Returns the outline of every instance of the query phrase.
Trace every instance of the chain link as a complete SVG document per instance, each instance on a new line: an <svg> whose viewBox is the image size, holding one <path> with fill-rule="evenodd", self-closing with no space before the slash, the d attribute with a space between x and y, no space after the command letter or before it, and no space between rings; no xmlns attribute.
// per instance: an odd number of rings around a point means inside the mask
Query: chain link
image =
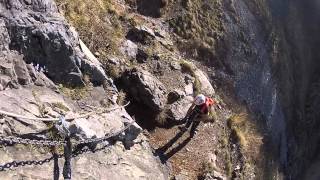
<svg viewBox="0 0 320 180"><path fill-rule="evenodd" d="M37 140L25 139L18 137L8 136L6 137L0 136L0 142L4 142L6 146L6 144L18 144L33 145L48 146L52 147L53 146L58 146L63 145L67 142L63 141L59 141L45 140Z"/></svg>
<svg viewBox="0 0 320 180"><path fill-rule="evenodd" d="M18 137L8 136L6 137L0 136L0 142L3 142L3 145L14 144L36 145L45 146L51 146L49 147L56 146L65 145L66 143L66 141L62 141L44 140L38 140L26 139ZM76 144L84 144L97 143L105 141L111 138L119 135L128 129L133 125L134 121L132 122L117 132L112 132L103 137L99 138L95 138L82 140L76 142Z"/></svg>
<svg viewBox="0 0 320 180"><path fill-rule="evenodd" d="M3 165L0 165L0 171L4 171L8 169L10 169L14 167L19 167L29 165L27 166L34 165L42 165L46 163L48 163L54 159L53 155L52 157L42 160L36 160L20 161L14 161L7 163ZM58 158L62 158L64 156L62 155L58 155Z"/></svg>
<svg viewBox="0 0 320 180"><path fill-rule="evenodd" d="M18 137L14 137L10 136L6 137L0 136L0 142L4 145L8 145L16 143L17 144L33 145L50 146L54 146L65 145L67 141L61 141L41 140L37 140L25 139ZM43 160L38 160L18 161L20 162L14 161L10 162L3 165L0 165L0 171L5 171L14 167L26 166L26 165L30 166L31 165L42 165L51 161L54 159L54 156L51 157ZM119 135L124 132L132 126L135 122L134 120L133 122L132 122L125 126L120 130L116 132L112 132L103 137L99 138L95 138L83 140L76 142L76 145L86 144L93 143L99 143L107 140L111 138ZM72 157L76 157L80 154L90 151L92 151L88 148L77 151L72 152ZM58 158L62 158L64 155L59 153Z"/></svg>

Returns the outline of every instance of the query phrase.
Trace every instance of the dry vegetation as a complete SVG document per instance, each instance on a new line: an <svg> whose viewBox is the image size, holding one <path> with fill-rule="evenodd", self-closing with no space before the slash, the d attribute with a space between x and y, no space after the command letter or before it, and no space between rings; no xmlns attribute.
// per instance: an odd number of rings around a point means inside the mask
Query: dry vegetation
<svg viewBox="0 0 320 180"><path fill-rule="evenodd" d="M124 34L120 19L121 19L122 13L121 8L120 8L113 4L112 0L56 0L57 3L60 10L71 24L74 26L79 33L81 38L92 52L97 52L101 55L101 59L106 59L108 54L118 54L118 39L122 38Z"/></svg>
<svg viewBox="0 0 320 180"><path fill-rule="evenodd" d="M194 94L199 94L201 89L201 85L200 82L195 73L196 69L195 69L194 65L189 62L185 61L181 61L180 64L183 72L185 72L189 74L194 78L195 78L195 80L193 86L194 90Z"/></svg>
<svg viewBox="0 0 320 180"><path fill-rule="evenodd" d="M87 85L83 87L67 87L60 84L58 87L60 92L69 97L73 100L80 100L89 96L90 94L91 89L92 91L92 87L91 85Z"/></svg>
<svg viewBox="0 0 320 180"><path fill-rule="evenodd" d="M214 163L208 162L203 162L201 167L199 171L198 179L200 180L204 180L207 173L208 174L209 174L213 172L213 171L217 171L217 168L212 164Z"/></svg>
<svg viewBox="0 0 320 180"><path fill-rule="evenodd" d="M205 62L209 62L217 58L216 49L219 42L222 38L224 34L224 27L221 18L223 14L221 8L221 0L207 1L192 1L188 0L179 2L173 9L177 12L174 12L168 13L174 17L168 21L171 27L177 35L183 39L178 39L178 44L179 49L191 57ZM180 12L179 14L175 13Z"/></svg>
<svg viewBox="0 0 320 180"><path fill-rule="evenodd" d="M257 125L257 121L245 111L240 112L242 113L235 114L228 119L228 126L231 131L231 135L238 145L239 145L241 153L243 157L244 162L243 163L243 168L242 173L243 177L247 177L250 173L256 172L260 172L258 176L263 174L265 168L264 166L265 160L261 157L265 157L265 152L263 148L263 133L259 126Z"/></svg>
<svg viewBox="0 0 320 180"><path fill-rule="evenodd" d="M63 111L66 112L71 110L61 102L57 102L50 104L54 107L52 108L58 108L58 109Z"/></svg>

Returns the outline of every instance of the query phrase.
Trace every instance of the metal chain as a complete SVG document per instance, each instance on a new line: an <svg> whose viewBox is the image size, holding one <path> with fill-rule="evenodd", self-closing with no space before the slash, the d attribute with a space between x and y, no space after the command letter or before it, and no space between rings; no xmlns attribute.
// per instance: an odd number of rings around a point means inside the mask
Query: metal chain
<svg viewBox="0 0 320 180"><path fill-rule="evenodd" d="M96 138L81 140L77 142L76 141L76 145L82 144L99 143L107 140L111 138L112 137L118 136L119 135L131 127L135 122L134 120L133 122L131 122L126 126L124 127L120 130L116 132L108 134L105 136L100 138Z"/></svg>
<svg viewBox="0 0 320 180"><path fill-rule="evenodd" d="M54 176L53 174L54 179L59 179L59 172L58 159L64 157L65 157L65 163L63 169L63 177L67 180L71 180L71 158L83 153L89 151L89 148L84 149L77 151L72 152L72 147L69 135L70 135L68 132L66 135L66 140L64 141L41 140L23 139L24 138L10 136L6 137L0 136L0 144L7 146L7 145L16 144L34 145L47 146L57 146L64 145L64 154L59 155L55 153L52 157L42 160L38 160L20 161L19 162L15 161L10 162L0 166L0 171L4 171L13 167L18 167L28 165L41 165L50 161L55 160L54 165ZM105 136L101 138L95 138L83 140L76 142L76 145L80 145L92 143L99 143L107 140L111 138L119 135L124 132L132 126L136 122L133 121L126 125L120 130L116 132L111 132ZM60 120L63 126L64 127L68 127L64 124L65 120L64 117L61 117ZM93 152L97 152L94 149Z"/></svg>
<svg viewBox="0 0 320 180"><path fill-rule="evenodd" d="M43 140L38 140L26 139L18 137L8 136L6 137L0 136L0 142L2 142L5 144L3 145L14 144L20 144L31 145L50 146L56 146L65 145L66 143L66 141L61 141ZM81 140L75 143L78 144L82 144L97 143L105 141L111 138L112 137L117 136L125 131L131 127L135 121L134 121L132 122L123 128L119 131L114 133L111 133L105 136L100 138L96 138Z"/></svg>
<svg viewBox="0 0 320 180"><path fill-rule="evenodd" d="M57 141L39 140L35 140L25 139L14 137L0 137L0 141L3 141L11 143L28 144L37 145L52 146L61 145L65 145L65 141ZM56 157L53 156L44 160L36 161L38 160L18 161L13 161L0 166L0 171L4 171L13 167L17 167L24 166L29 165L27 166L34 165L41 165L45 163L47 163L51 161ZM120 131L106 135L105 137L99 138L90 139L79 141L77 145L81 144L96 143L97 143L108 140L109 138L120 135L122 133L128 129L133 125L135 121L134 121L129 124L121 129ZM79 151L75 151L72 153L72 157L78 156L78 155L89 151L93 151L88 148ZM64 157L64 154L60 154L59 153L58 158L60 158ZM93 152L97 152L94 149Z"/></svg>
<svg viewBox="0 0 320 180"><path fill-rule="evenodd" d="M32 145L49 146L58 146L63 145L67 142L64 141L60 141L44 140L38 140L26 139L18 137L8 136L6 137L0 136L0 142L4 142L6 144L19 144Z"/></svg>
<svg viewBox="0 0 320 180"><path fill-rule="evenodd" d="M36 160L20 161L14 161L7 163L3 165L0 165L0 171L4 171L8 169L10 169L14 167L26 166L26 165L30 166L31 165L42 165L46 163L48 163L54 159L53 155L52 157L42 160ZM62 158L64 156L62 155L58 155L58 158Z"/></svg>

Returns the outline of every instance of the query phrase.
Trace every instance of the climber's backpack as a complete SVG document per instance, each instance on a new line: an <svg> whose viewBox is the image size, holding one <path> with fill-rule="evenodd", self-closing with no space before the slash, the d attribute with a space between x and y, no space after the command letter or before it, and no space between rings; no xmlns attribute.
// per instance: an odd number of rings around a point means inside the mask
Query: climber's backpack
<svg viewBox="0 0 320 180"><path fill-rule="evenodd" d="M206 97L206 102L202 105L199 107L201 113L204 114L208 114L209 112L209 107L215 104L215 101L211 98Z"/></svg>

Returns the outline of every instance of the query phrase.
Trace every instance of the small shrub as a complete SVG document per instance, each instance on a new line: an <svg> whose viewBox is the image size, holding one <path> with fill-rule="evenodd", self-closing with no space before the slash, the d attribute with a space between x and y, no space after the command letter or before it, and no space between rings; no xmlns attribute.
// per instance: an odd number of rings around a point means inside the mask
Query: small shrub
<svg viewBox="0 0 320 180"><path fill-rule="evenodd" d="M233 131L237 140L239 143L241 147L245 147L247 145L247 141L244 133L240 128L234 128Z"/></svg>
<svg viewBox="0 0 320 180"><path fill-rule="evenodd" d="M215 110L214 111L213 109L209 111L209 118L213 120L211 121L216 121L218 117L218 116Z"/></svg>
<svg viewBox="0 0 320 180"><path fill-rule="evenodd" d="M158 125L162 126L166 124L168 119L168 117L167 110L164 110L162 111L158 114L156 118L156 123L157 121Z"/></svg>
<svg viewBox="0 0 320 180"><path fill-rule="evenodd" d="M201 84L198 78L195 73L196 69L192 64L186 61L181 61L180 64L183 72L185 72L189 74L193 77L195 78L195 80L193 84L194 94L199 94L201 91Z"/></svg>
<svg viewBox="0 0 320 180"><path fill-rule="evenodd" d="M109 76L114 79L116 79L120 77L121 76L121 72L119 68L109 64L107 64L105 68L107 70L105 70L108 76Z"/></svg>
<svg viewBox="0 0 320 180"><path fill-rule="evenodd" d="M214 167L213 163L209 162L203 162L199 171L198 178L198 179L203 180L201 179L205 179L206 175L212 173L213 171L217 171L217 169L218 168Z"/></svg>
<svg viewBox="0 0 320 180"><path fill-rule="evenodd" d="M180 64L183 72L189 73L190 75L195 76L195 69L192 64L186 61L181 61Z"/></svg>
<svg viewBox="0 0 320 180"><path fill-rule="evenodd" d="M71 110L61 102L54 102L56 103L52 103L52 106L61 110L65 111L66 112Z"/></svg>
<svg viewBox="0 0 320 180"><path fill-rule="evenodd" d="M118 94L117 100L117 104L121 105L125 105L123 104L125 103L127 94L123 91L121 90Z"/></svg>
<svg viewBox="0 0 320 180"><path fill-rule="evenodd" d="M226 159L225 166L226 170L225 168L226 172L226 175L231 178L232 174L232 164L230 156L230 154L226 155L228 156Z"/></svg>
<svg viewBox="0 0 320 180"><path fill-rule="evenodd" d="M240 113L242 114L236 114L230 117L229 120L230 124L233 125L242 125L247 121L248 117L248 115L244 113Z"/></svg>
<svg viewBox="0 0 320 180"><path fill-rule="evenodd" d="M239 113L241 114L236 114L230 117L228 121L228 125L232 131L232 133L236 140L239 144L241 148L245 148L248 144L247 137L251 136L250 135L248 129L248 121L249 117L248 114L244 113Z"/></svg>
<svg viewBox="0 0 320 180"><path fill-rule="evenodd" d="M61 92L68 97L69 97L73 100L79 100L85 98L89 96L91 89L92 91L92 87L91 85L87 85L83 87L77 87L73 88L69 87L66 87L61 84L58 87L59 91Z"/></svg>
<svg viewBox="0 0 320 180"><path fill-rule="evenodd" d="M243 113L239 114L237 114L230 117L228 121L228 125L232 131L233 134L235 138L238 142L241 147L243 148L247 146L247 138L246 140L247 134L247 127L248 115Z"/></svg>
<svg viewBox="0 0 320 180"><path fill-rule="evenodd" d="M193 85L194 93L195 94L200 94L201 90L201 84L198 78L197 77L193 77L195 78L195 81Z"/></svg>

